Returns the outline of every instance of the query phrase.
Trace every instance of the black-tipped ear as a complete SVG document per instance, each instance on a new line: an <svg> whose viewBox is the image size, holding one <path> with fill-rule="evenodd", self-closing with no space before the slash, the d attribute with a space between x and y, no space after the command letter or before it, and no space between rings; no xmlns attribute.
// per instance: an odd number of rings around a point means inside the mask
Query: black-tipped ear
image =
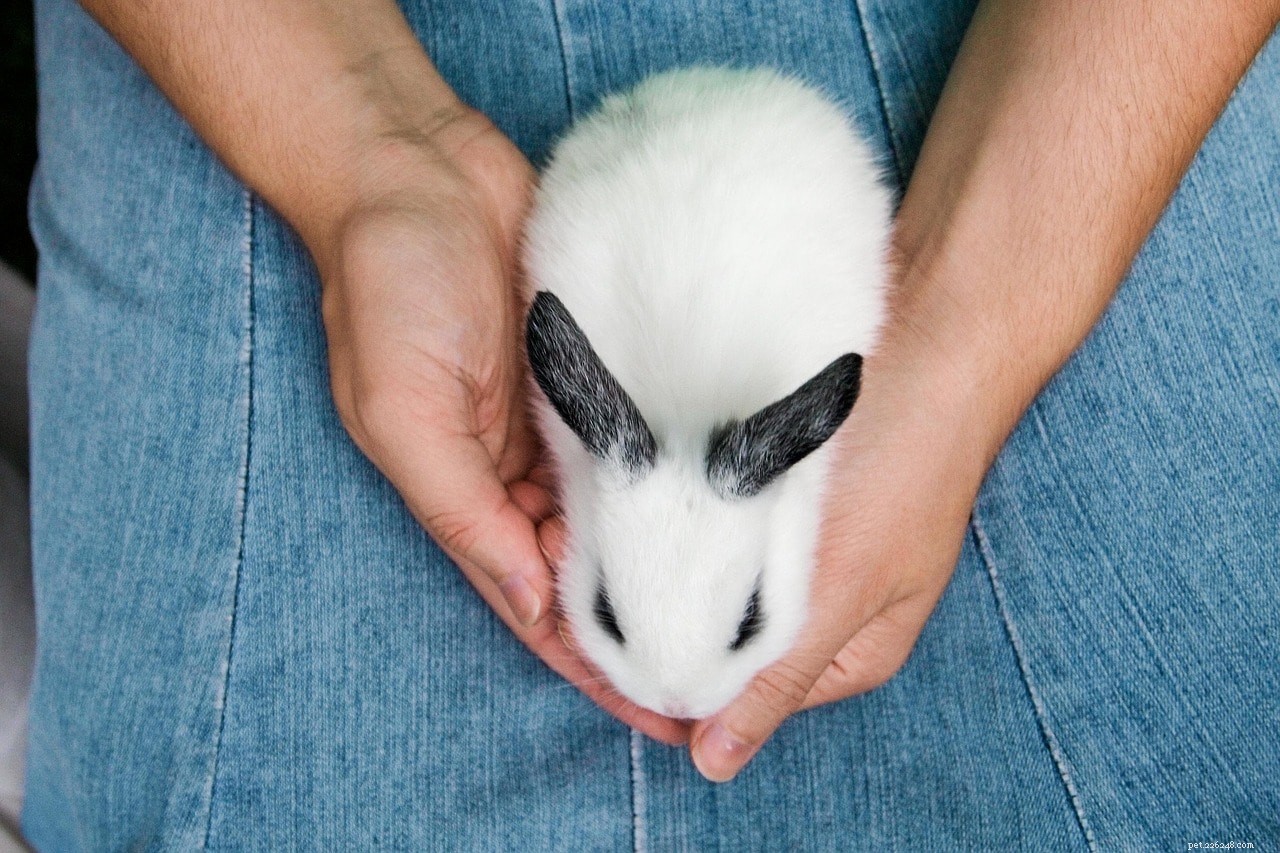
<svg viewBox="0 0 1280 853"><path fill-rule="evenodd" d="M656 441L634 402L605 366L563 303L552 293L542 290L534 299L526 321L526 343L531 366L537 382L565 423L597 458L620 461L631 472L639 472L653 465L656 455Z"/></svg>
<svg viewBox="0 0 1280 853"><path fill-rule="evenodd" d="M838 358L790 395L768 406L741 422L731 422L712 433L706 461L708 478L717 491L728 497L748 497L754 495L829 439L848 416L860 390L862 359L859 354L847 354Z"/></svg>

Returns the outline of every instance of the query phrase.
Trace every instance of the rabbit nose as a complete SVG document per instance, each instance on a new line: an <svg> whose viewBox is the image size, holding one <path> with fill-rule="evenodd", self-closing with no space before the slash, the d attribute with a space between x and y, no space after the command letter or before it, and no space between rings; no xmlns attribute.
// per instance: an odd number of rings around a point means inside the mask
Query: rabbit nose
<svg viewBox="0 0 1280 853"><path fill-rule="evenodd" d="M669 699L663 703L664 714L669 717L675 719L683 719L687 718L689 711L689 705L684 701L673 699Z"/></svg>

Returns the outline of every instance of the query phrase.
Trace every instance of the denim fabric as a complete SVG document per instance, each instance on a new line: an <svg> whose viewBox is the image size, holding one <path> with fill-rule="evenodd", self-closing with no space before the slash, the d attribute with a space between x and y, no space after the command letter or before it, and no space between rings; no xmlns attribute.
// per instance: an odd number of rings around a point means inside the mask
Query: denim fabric
<svg viewBox="0 0 1280 853"><path fill-rule="evenodd" d="M1277 659L1280 531L1280 42L1269 47L1235 97L1102 324L1026 416L984 486L955 578L902 674L873 694L795 717L736 781L717 787L698 778L684 754L629 733L549 672L508 634L345 436L329 400L315 271L289 228L227 173L134 65L70 0L38 0L42 157L32 192L32 219L41 253L40 296L32 357L34 554L40 631L24 828L40 849L594 849L1149 848L1220 839L1274 843L1280 834ZM840 97L901 185L971 11L969 0L405 0L405 13L446 77L538 162L568 120L653 70L697 62L768 63L795 71Z"/></svg>

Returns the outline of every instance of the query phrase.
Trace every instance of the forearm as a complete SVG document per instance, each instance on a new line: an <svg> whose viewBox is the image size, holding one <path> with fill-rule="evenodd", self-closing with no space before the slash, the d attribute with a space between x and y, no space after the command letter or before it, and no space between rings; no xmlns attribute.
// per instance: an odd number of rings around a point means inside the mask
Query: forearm
<svg viewBox="0 0 1280 853"><path fill-rule="evenodd" d="M899 216L897 240L903 262L896 335L888 343L889 354L946 363L947 380L928 379L950 417L978 426L967 438L978 477L1035 394L1078 345L1101 314L1234 87L1280 17L1280 3L1099 3L986 0L977 11L934 117Z"/></svg>
<svg viewBox="0 0 1280 853"><path fill-rule="evenodd" d="M314 251L327 242L349 200L379 177L373 170L394 168L396 141L425 135L458 114L458 100L436 72L392 0L263 0L247 4L168 0L154 4L127 0L83 0L83 5L132 54L209 145L245 181L288 219Z"/></svg>

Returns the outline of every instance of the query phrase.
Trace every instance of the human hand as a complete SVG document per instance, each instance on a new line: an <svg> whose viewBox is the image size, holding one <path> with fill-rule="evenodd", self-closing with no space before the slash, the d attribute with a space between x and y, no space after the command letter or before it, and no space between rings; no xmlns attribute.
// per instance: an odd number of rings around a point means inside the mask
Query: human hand
<svg viewBox="0 0 1280 853"><path fill-rule="evenodd" d="M1126 4L982 2L948 79L898 217L898 246L945 286L930 312L898 310L917 329L951 327L948 343L963 339L988 353L987 368L976 371L950 347L883 349L864 365L864 392L844 433L841 473L814 583L814 616L795 652L715 720L697 726L694 758L720 778L737 770L791 708L816 704L880 683L907 652L950 573L981 472L1030 400L1096 321L1214 119L1275 24L1275 2L1223 10L1211 4L1187 4L1156 18ZM483 118L458 107L393 0L329 3L313 0L258 4L250 16L231 3L81 1L129 51L223 160L302 235L321 270L335 399L353 437L398 486L420 521L446 531L445 546L508 625L547 662L607 707L610 698L544 619L527 630L503 600L504 582L525 616L547 607L550 577L533 541L531 524L550 506L545 492L523 478L533 447L516 405L514 235L530 179L528 163ZM620 706L614 714L669 743L685 736L680 725ZM751 745L714 756L716 722ZM367 157L370 129L386 150ZM532 597L510 583L515 573L528 582Z"/></svg>
<svg viewBox="0 0 1280 853"><path fill-rule="evenodd" d="M693 727L691 754L701 774L714 781L731 779L791 713L866 692L886 682L902 666L954 570L977 488L996 445L985 438L984 419L965 404L969 387L963 368L928 356L932 345L909 343L910 328L889 329L884 346L864 363L862 392L848 422L837 435L831 481L810 594L809 617L792 651L760 673L731 705Z"/></svg>
<svg viewBox="0 0 1280 853"><path fill-rule="evenodd" d="M864 364L864 389L845 429L820 547L808 624L790 655L760 675L728 709L694 727L691 754L705 776L723 781L736 773L789 713L871 689L887 680L905 660L954 567L974 498L986 469L1028 405L1097 321L1231 91L1276 26L1278 3L1243 5L1229 14L1194 3L1159 17L1129 6L1114 6L1100 20L1098 9L1064 1L1034 4L984 0L978 7L933 116L895 223L901 274L891 321L879 352Z"/></svg>
<svg viewBox="0 0 1280 853"><path fill-rule="evenodd" d="M387 144L381 165L369 170L357 204L344 214L328 247L314 251L324 284L323 311L328 340L333 395L342 422L358 446L397 488L410 510L519 638L552 668L625 723L667 743L685 742L685 726L621 701L571 651L546 615L553 598L552 580L533 527L552 510L549 492L530 478L538 447L525 413L526 384L521 349L524 307L518 284L517 235L529 201L534 172L515 146L480 114L458 104L427 133Z"/></svg>

